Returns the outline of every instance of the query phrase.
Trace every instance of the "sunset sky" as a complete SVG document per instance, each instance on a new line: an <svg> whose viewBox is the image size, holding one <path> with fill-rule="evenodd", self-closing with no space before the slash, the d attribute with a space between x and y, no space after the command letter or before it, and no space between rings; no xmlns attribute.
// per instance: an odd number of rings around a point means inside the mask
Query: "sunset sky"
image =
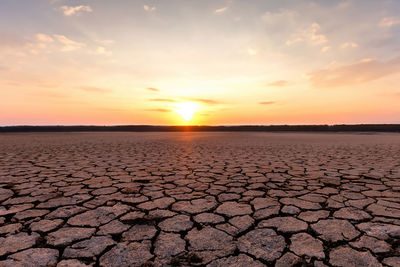
<svg viewBox="0 0 400 267"><path fill-rule="evenodd" d="M159 125L190 124L215 125L268 124L400 123L400 1L372 0L271 1L261 0L120 0L0 0L0 125L84 125L150 124Z"/></svg>

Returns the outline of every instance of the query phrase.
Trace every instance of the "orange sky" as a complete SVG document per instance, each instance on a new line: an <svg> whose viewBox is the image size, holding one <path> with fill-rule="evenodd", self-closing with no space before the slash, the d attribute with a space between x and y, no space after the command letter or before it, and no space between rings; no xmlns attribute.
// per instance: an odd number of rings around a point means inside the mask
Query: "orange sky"
<svg viewBox="0 0 400 267"><path fill-rule="evenodd" d="M231 125L246 124L400 123L400 2L367 0L273 1L251 0L247 1L143 0L130 1L86 0L3 0L0 12L0 125L62 125L92 124L101 125L136 124L173 125L180 124Z"/></svg>

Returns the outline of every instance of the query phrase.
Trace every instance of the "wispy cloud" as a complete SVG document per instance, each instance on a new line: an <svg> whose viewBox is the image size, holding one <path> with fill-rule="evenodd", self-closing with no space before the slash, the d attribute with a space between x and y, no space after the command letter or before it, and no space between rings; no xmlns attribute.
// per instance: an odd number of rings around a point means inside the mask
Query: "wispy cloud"
<svg viewBox="0 0 400 267"><path fill-rule="evenodd" d="M149 99L149 101L158 102L165 102L174 103L179 102L179 101L172 99L160 98L157 98L153 99Z"/></svg>
<svg viewBox="0 0 400 267"><path fill-rule="evenodd" d="M325 35L317 33L319 30L320 29L320 25L317 23L313 23L310 28L309 33L310 39L313 44L321 44L327 42L327 38Z"/></svg>
<svg viewBox="0 0 400 267"><path fill-rule="evenodd" d="M215 100L202 98L193 98L185 97L181 98L179 97L178 99L164 98L153 98L148 100L154 102L160 102L175 103L186 102L184 101L196 102L205 104L212 105L220 104L220 102Z"/></svg>
<svg viewBox="0 0 400 267"><path fill-rule="evenodd" d="M325 46L321 48L321 52L325 53L326 52L328 51L333 47L329 46Z"/></svg>
<svg viewBox="0 0 400 267"><path fill-rule="evenodd" d="M53 36L58 42L62 44L62 45L61 51L71 51L76 50L82 48L86 46L84 43L80 43L67 38L66 36L62 35L54 34Z"/></svg>
<svg viewBox="0 0 400 267"><path fill-rule="evenodd" d="M152 6L144 5L143 8L145 11L150 12L157 10L156 9L156 7Z"/></svg>
<svg viewBox="0 0 400 267"><path fill-rule="evenodd" d="M41 33L40 33L36 34L36 36L37 40L41 42L48 43L54 42L54 40L51 36Z"/></svg>
<svg viewBox="0 0 400 267"><path fill-rule="evenodd" d="M341 47L342 48L349 48L347 47L356 48L360 46L356 43L352 42L346 42L342 44Z"/></svg>
<svg viewBox="0 0 400 267"><path fill-rule="evenodd" d="M290 83L288 81L284 80L280 80L276 81L268 83L268 86L272 86L281 87L286 86Z"/></svg>
<svg viewBox="0 0 400 267"><path fill-rule="evenodd" d="M149 88L146 88L146 90L155 92L159 92L160 90L156 88L151 87L147 87Z"/></svg>
<svg viewBox="0 0 400 267"><path fill-rule="evenodd" d="M224 7L223 7L215 10L214 13L219 14L226 12L228 8L228 6Z"/></svg>
<svg viewBox="0 0 400 267"><path fill-rule="evenodd" d="M218 104L220 104L220 102L215 100L210 99L196 98L185 98L186 100L195 102L199 102L205 104L213 105Z"/></svg>
<svg viewBox="0 0 400 267"><path fill-rule="evenodd" d="M292 46L292 45L297 43L304 42L304 39L301 37L295 37L297 38L292 38L288 40L287 40L285 44L288 46Z"/></svg>
<svg viewBox="0 0 400 267"><path fill-rule="evenodd" d="M102 93L107 93L111 92L111 89L106 88L102 88L89 86L82 86L78 88L80 89L87 92Z"/></svg>
<svg viewBox="0 0 400 267"><path fill-rule="evenodd" d="M259 102L259 104L264 105L271 105L277 103L274 101L262 101L264 102Z"/></svg>
<svg viewBox="0 0 400 267"><path fill-rule="evenodd" d="M347 86L362 83L379 79L383 77L400 71L400 56L392 60L384 62L371 59L363 60L360 62L354 64L342 66L331 69L324 69L318 70L308 74L311 82L313 86L318 87L324 88L329 87L334 87Z"/></svg>
<svg viewBox="0 0 400 267"><path fill-rule="evenodd" d="M79 15L84 12L91 12L93 11L91 7L86 5L73 6L69 6L63 5L65 6L61 6L61 9L66 17L67 16Z"/></svg>
<svg viewBox="0 0 400 267"><path fill-rule="evenodd" d="M286 41L286 45L289 46L301 42L306 42L313 45L319 45L327 42L328 40L326 36L320 33L319 34L320 27L321 28L319 24L314 22L309 26L292 35L292 36L293 37Z"/></svg>
<svg viewBox="0 0 400 267"><path fill-rule="evenodd" d="M391 27L395 25L400 24L400 18L394 17L386 17L384 18L380 21L379 26L384 27Z"/></svg>
<svg viewBox="0 0 400 267"><path fill-rule="evenodd" d="M171 110L167 109L159 108L155 108L157 109L146 109L146 111L159 112L171 112Z"/></svg>
<svg viewBox="0 0 400 267"><path fill-rule="evenodd" d="M108 56L112 54L113 53L106 48L102 46L98 46L95 51L96 54L102 55L106 55Z"/></svg>

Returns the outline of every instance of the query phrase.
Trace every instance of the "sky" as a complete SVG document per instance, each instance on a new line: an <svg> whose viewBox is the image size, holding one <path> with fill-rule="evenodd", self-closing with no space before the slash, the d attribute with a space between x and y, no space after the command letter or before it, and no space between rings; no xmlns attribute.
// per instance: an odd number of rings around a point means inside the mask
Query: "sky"
<svg viewBox="0 0 400 267"><path fill-rule="evenodd" d="M0 125L111 125L134 124L171 125L227 125L400 123L400 0L322 0L318 1L294 0L124 0L0 0Z"/></svg>

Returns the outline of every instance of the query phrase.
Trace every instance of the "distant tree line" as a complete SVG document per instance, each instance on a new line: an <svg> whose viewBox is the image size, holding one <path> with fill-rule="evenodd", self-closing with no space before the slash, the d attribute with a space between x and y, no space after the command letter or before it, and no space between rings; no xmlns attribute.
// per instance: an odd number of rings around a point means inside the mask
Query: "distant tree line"
<svg viewBox="0 0 400 267"><path fill-rule="evenodd" d="M361 124L349 125L343 124L341 125L253 125L231 126L163 126L141 125L102 126L8 126L0 127L0 132L182 132L186 131L201 132L275 132L400 132L400 124Z"/></svg>

